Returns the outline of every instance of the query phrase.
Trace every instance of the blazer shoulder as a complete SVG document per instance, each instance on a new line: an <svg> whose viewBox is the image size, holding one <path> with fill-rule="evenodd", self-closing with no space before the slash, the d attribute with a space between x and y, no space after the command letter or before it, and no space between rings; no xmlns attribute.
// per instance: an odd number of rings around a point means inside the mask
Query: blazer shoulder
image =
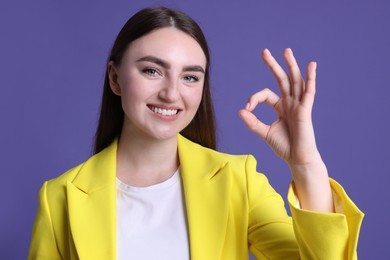
<svg viewBox="0 0 390 260"><path fill-rule="evenodd" d="M247 167L248 165L256 167L257 163L256 159L253 155L249 154L232 154L220 151L213 150L211 149L205 148L203 149L207 149L207 153L215 160L225 161L229 163L231 167L235 168L236 167L242 168L243 167Z"/></svg>
<svg viewBox="0 0 390 260"><path fill-rule="evenodd" d="M219 151L216 151L212 150L213 156L222 160L226 160L230 162L233 166L236 165L244 165L248 163L248 159L250 161L256 161L256 159L250 154L232 154Z"/></svg>
<svg viewBox="0 0 390 260"><path fill-rule="evenodd" d="M179 136L179 156L186 161L190 162L191 164L206 165L218 165L222 166L228 164L230 168L238 169L241 170L249 165L256 165L256 159L252 155L248 154L232 154L215 150L210 148L205 147L197 143L193 142L182 136Z"/></svg>
<svg viewBox="0 0 390 260"><path fill-rule="evenodd" d="M85 161L77 165L58 176L54 178L47 181L46 182L46 189L51 190L59 190L59 188L64 187L66 186L67 182L72 182L80 171L85 163L87 162Z"/></svg>
<svg viewBox="0 0 390 260"><path fill-rule="evenodd" d="M115 184L116 151L117 145L116 139L113 143L98 153L93 155L88 159L82 163L74 167L57 177L45 183L48 190L59 190L66 187L68 183L71 183L79 189L85 192L91 192L107 186Z"/></svg>

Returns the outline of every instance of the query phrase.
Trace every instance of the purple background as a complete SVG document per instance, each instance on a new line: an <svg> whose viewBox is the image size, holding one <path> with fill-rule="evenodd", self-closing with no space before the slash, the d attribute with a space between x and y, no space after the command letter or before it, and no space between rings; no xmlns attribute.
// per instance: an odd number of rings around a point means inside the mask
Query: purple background
<svg viewBox="0 0 390 260"><path fill-rule="evenodd" d="M232 153L253 153L259 161L259 170L265 172L274 186L285 197L290 179L288 169L259 138L247 131L237 114L251 94L265 86L276 90L276 83L260 58L260 51L267 47L280 59L284 47L292 47L302 66L312 59L318 61L318 91L314 112L314 119L319 147L332 177L338 180L365 214L359 245L360 259L383 259L388 253L390 207L388 191L390 172L388 168L390 143L389 102L390 87L387 78L390 72L390 4L386 1L335 1L261 1L257 0L233 1L84 1L15 1L0 2L0 76L1 80L0 109L0 140L1 154L0 170L2 182L0 193L0 259L26 259L32 227L36 211L38 190L44 181L58 175L89 157L98 114L106 56L117 33L129 16L142 7L165 5L182 9L196 19L205 31L212 52L212 84L218 123L219 150ZM258 113L269 122L276 117L268 107L262 105Z"/></svg>

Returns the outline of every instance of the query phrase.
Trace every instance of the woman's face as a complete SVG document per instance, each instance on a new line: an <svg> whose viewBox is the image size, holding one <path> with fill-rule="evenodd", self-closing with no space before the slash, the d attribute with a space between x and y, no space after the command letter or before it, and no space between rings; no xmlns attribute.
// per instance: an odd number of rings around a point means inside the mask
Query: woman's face
<svg viewBox="0 0 390 260"><path fill-rule="evenodd" d="M137 138L169 139L174 137L191 122L199 106L202 96L206 66L206 57L199 44L190 36L179 30L172 27L168 27L153 31L131 43L123 57L119 67L115 67L110 62L109 67L110 85L114 93L121 96L123 110L125 115L123 131Z"/></svg>

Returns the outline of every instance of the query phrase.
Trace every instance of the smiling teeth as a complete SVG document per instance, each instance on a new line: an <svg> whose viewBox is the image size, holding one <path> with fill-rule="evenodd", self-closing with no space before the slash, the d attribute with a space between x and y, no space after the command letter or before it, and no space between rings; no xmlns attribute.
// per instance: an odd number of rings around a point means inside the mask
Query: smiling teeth
<svg viewBox="0 0 390 260"><path fill-rule="evenodd" d="M153 112L158 113L162 115L167 116L176 115L178 110L167 109L163 109L155 107L151 107L151 109Z"/></svg>

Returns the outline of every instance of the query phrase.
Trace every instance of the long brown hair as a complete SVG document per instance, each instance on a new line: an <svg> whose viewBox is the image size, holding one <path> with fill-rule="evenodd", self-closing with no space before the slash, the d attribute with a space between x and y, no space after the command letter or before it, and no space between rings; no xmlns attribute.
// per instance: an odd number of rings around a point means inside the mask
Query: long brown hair
<svg viewBox="0 0 390 260"><path fill-rule="evenodd" d="M154 30L166 27L174 27L186 33L196 40L202 49L206 57L206 67L202 99L198 110L193 119L187 127L181 131L182 135L189 139L206 147L216 149L215 123L213 107L211 98L209 78L210 56L207 43L203 33L199 26L191 17L180 11L162 7L158 8L147 8L138 12L128 20L119 33L115 41L108 59L107 64L111 61L117 66L121 65L122 58L126 50L130 43ZM123 124L124 114L121 103L121 98L113 93L109 85L108 70L106 70L100 116L95 136L94 153L98 153L109 145L116 138L120 136Z"/></svg>

